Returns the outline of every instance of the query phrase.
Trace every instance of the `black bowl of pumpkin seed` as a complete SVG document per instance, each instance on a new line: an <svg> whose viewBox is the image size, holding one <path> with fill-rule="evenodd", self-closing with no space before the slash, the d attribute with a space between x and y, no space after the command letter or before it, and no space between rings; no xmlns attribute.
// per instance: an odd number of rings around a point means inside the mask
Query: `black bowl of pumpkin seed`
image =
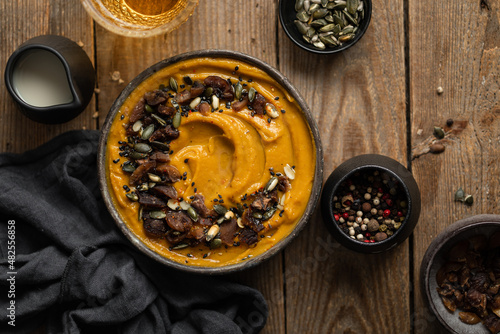
<svg viewBox="0 0 500 334"><path fill-rule="evenodd" d="M360 40L368 28L371 18L372 4L371 0L280 0L279 7L280 21L283 28L288 37L299 47L307 51L320 54L330 54L342 51L350 47Z"/></svg>

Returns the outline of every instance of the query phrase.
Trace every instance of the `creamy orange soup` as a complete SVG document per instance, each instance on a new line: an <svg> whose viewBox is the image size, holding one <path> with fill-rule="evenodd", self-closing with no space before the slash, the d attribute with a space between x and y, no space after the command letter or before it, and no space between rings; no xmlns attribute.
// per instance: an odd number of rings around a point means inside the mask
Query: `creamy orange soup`
<svg viewBox="0 0 500 334"><path fill-rule="evenodd" d="M216 58L197 58L170 65L146 79L128 97L117 114L109 131L106 155L108 184L115 207L130 230L150 249L167 258L180 263L194 266L217 267L238 263L269 250L292 231L304 212L312 190L316 160L314 140L310 129L297 103L277 82L260 69L237 60ZM253 193L263 189L273 176L271 172L284 174L285 165L293 167L294 179L289 179L290 190L278 193L279 209L270 219L263 222L264 228L259 234L259 241L251 246L241 243L237 246L223 246L212 249L206 243L175 250L165 238L152 237L144 231L143 222L138 219L139 204L126 197L125 185L136 191L129 183L130 174L123 171L122 166L128 158L120 156L119 141L127 141L126 129L131 112L145 93L157 89L161 85L168 85L171 77L181 85L185 76L202 81L213 74L234 83L239 81L247 91L252 87L274 105L279 112L279 116L273 119L267 115L255 115L246 107L236 113L221 100L219 110L205 114L190 111L188 117L182 117L178 138L170 142L171 165L175 166L184 177L173 185L177 191L179 197L188 202L195 193L204 195L206 207L212 208L216 199L222 199L226 208L236 207L238 203L251 203Z"/></svg>

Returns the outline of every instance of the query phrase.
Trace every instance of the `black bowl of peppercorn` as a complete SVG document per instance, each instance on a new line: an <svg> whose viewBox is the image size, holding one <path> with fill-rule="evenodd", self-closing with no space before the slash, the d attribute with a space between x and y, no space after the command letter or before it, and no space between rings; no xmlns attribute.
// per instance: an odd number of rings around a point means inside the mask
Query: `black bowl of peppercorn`
<svg viewBox="0 0 500 334"><path fill-rule="evenodd" d="M500 332L500 215L483 214L466 218L453 223L440 233L430 244L422 260L420 271L420 280L422 294L429 308L441 326L449 333L479 334L496 333Z"/></svg>
<svg viewBox="0 0 500 334"><path fill-rule="evenodd" d="M328 230L340 244L352 250L365 253L379 253L391 249L404 241L412 232L419 218L421 201L420 194L417 184L411 173L400 163L388 157L375 154L368 154L355 157L343 163L331 173L324 186L321 201L321 207L323 220Z"/></svg>

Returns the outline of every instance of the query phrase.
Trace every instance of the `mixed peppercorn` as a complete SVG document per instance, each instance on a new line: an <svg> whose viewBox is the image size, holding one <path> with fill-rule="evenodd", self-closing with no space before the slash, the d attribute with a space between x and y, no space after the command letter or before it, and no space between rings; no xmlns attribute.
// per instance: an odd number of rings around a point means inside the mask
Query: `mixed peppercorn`
<svg viewBox="0 0 500 334"><path fill-rule="evenodd" d="M355 173L348 179L340 184L333 199L333 211L335 220L341 230L352 239L367 243L373 243L382 241L390 237L399 230L406 218L408 204L406 195L398 180L387 172L376 169L367 169Z"/></svg>

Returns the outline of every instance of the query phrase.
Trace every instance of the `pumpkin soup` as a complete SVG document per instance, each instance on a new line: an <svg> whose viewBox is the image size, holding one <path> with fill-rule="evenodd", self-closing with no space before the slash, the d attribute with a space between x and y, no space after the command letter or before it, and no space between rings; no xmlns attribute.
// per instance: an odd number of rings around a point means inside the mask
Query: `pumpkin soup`
<svg viewBox="0 0 500 334"><path fill-rule="evenodd" d="M108 184L115 207L130 230L148 247L160 255L177 262L193 266L216 267L238 263L268 250L291 232L305 211L312 189L316 161L314 140L307 122L297 103L277 82L260 69L241 61L223 58L194 58L165 67L144 80L127 98L114 119L107 140L106 156Z"/></svg>

